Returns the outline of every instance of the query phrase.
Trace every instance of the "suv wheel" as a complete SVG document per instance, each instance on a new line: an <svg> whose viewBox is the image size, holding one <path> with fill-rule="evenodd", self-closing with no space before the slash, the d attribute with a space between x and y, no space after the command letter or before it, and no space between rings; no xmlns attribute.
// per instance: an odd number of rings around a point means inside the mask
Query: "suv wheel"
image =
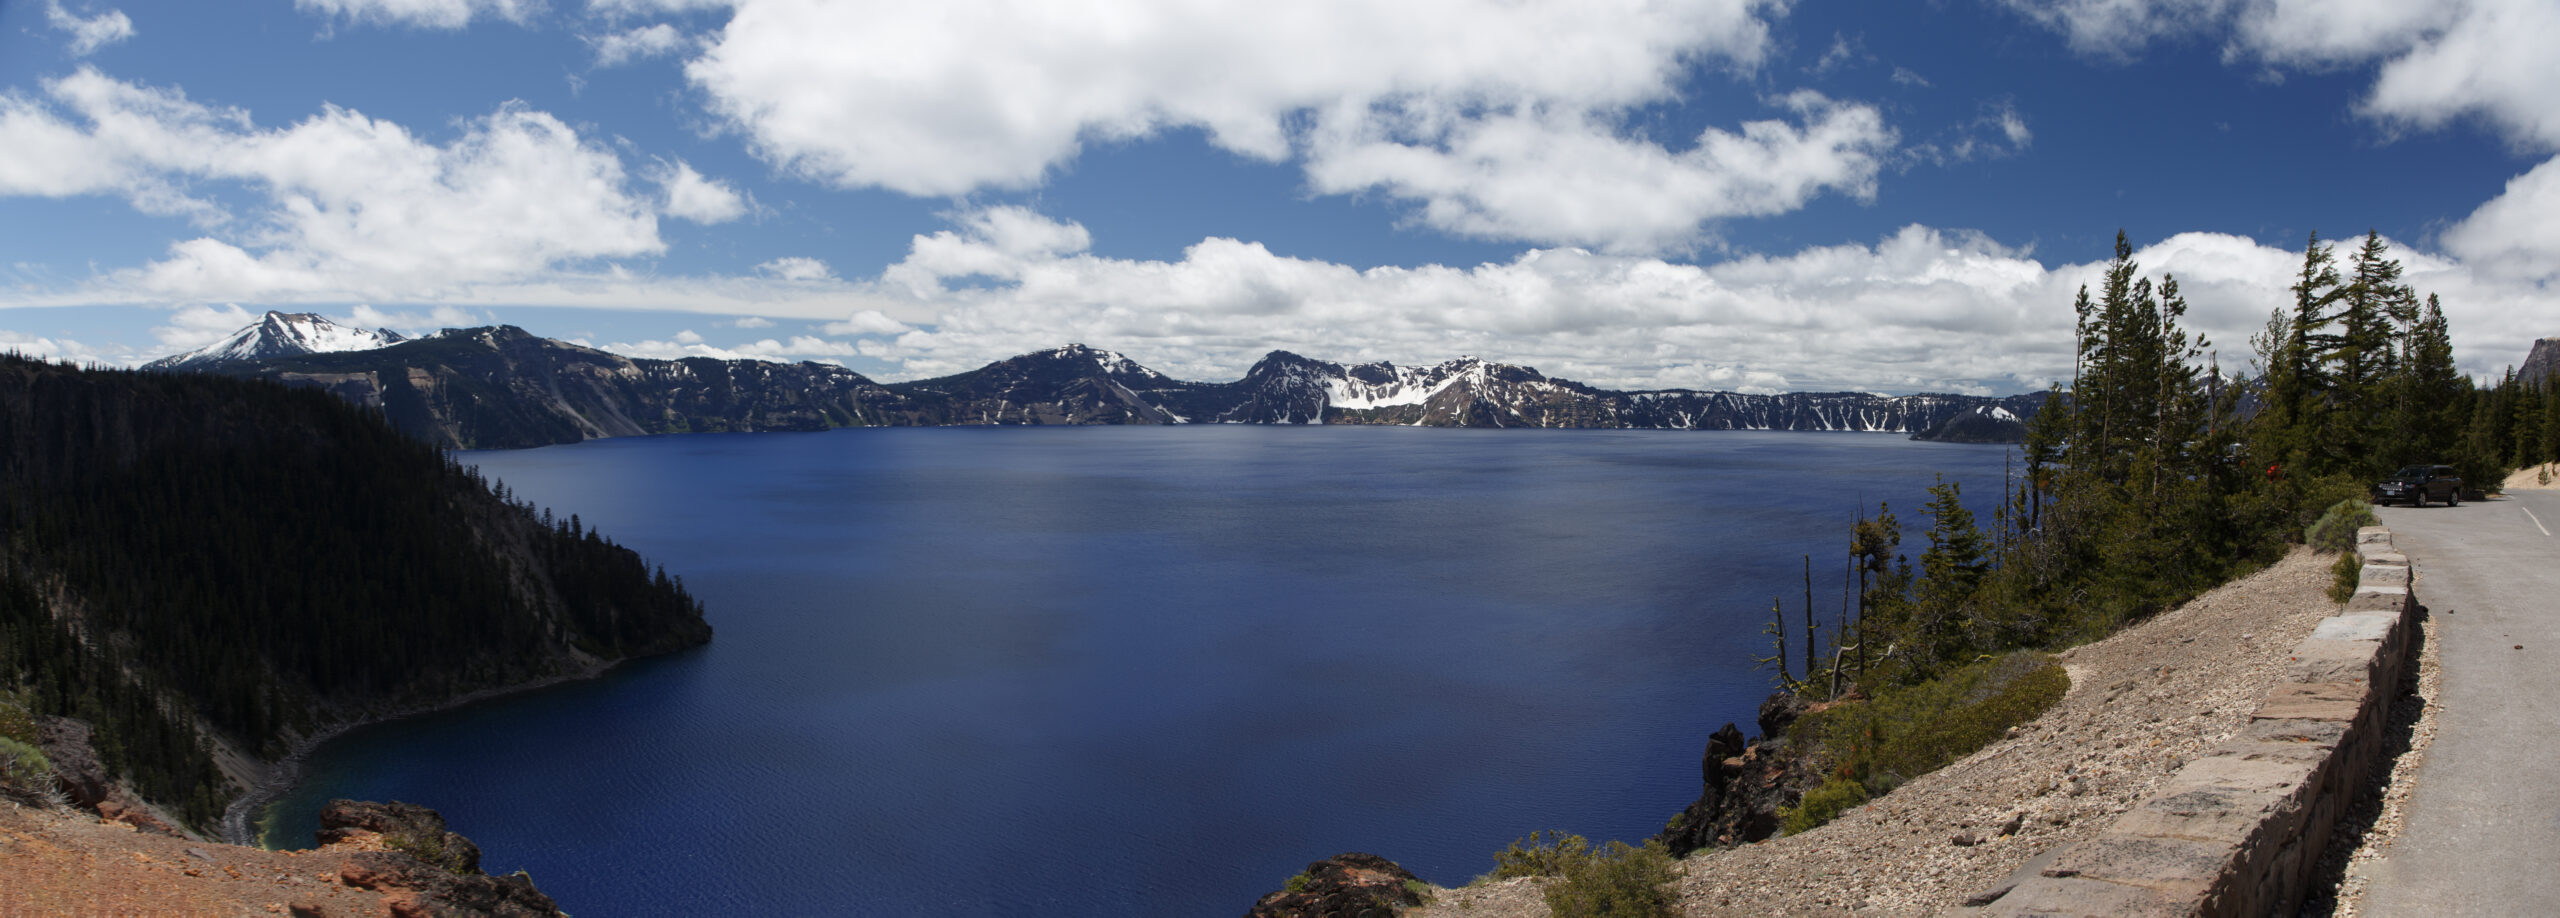
<svg viewBox="0 0 2560 918"><path fill-rule="evenodd" d="M2446 506L2451 507L2459 506L2461 499L2459 488L2449 492L2446 499Z"/></svg>

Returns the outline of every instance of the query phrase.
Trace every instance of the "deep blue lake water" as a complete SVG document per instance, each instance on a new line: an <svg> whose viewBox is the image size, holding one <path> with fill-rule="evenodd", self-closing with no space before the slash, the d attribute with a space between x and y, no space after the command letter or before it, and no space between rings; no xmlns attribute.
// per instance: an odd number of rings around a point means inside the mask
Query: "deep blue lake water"
<svg viewBox="0 0 2560 918"><path fill-rule="evenodd" d="M1232 915L1315 859L1350 850L1378 852L1443 885L1490 870L1493 851L1536 828L1639 842L1699 793L1699 752L1716 726L1750 720L1771 676L1750 668L1773 595L1800 614L1803 555L1814 555L1815 603L1826 628L1837 614L1848 527L1859 506L1892 500L1917 556L1923 491L1937 471L1962 482L1987 523L2005 451L1880 435L1223 426L1206 428L881 429L623 439L464 457L527 498L583 520L684 577L718 631L708 649L623 667L607 677L357 731L321 749L302 787L272 810L276 843L307 846L321 801L338 796L426 803L483 846L493 873L523 868L575 914Z"/></svg>

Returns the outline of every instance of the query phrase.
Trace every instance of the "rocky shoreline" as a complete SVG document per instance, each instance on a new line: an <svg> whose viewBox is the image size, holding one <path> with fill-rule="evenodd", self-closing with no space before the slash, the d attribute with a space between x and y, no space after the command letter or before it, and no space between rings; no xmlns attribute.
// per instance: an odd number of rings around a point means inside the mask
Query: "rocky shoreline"
<svg viewBox="0 0 2560 918"><path fill-rule="evenodd" d="M615 668L620 661L588 660L582 670L474 691L435 704L406 707L382 714L325 726L296 741L284 756L264 763L264 770L253 779L243 781L249 788L226 807L217 829L218 840L226 844L264 848L263 830L253 830L257 815L294 789L311 754L327 742L358 728L452 710L476 703L566 683L599 677Z"/></svg>

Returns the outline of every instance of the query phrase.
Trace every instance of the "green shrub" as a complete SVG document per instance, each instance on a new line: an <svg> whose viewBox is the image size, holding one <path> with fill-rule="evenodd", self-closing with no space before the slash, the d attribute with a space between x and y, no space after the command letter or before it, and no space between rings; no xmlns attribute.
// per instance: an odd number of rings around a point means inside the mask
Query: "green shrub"
<svg viewBox="0 0 2560 918"><path fill-rule="evenodd" d="M1665 918L1676 915L1676 895L1670 886L1676 878L1669 853L1657 839L1640 848L1612 840L1602 853L1569 863L1561 881L1547 886L1543 895L1554 918Z"/></svg>
<svg viewBox="0 0 2560 918"><path fill-rule="evenodd" d="M1856 779L1842 775L1832 775L1821 785L1804 795L1796 807L1781 807L1782 831L1788 835L1797 834L1828 822L1840 814L1865 802L1869 796L1863 784Z"/></svg>
<svg viewBox="0 0 2560 918"><path fill-rule="evenodd" d="M1424 904L1430 904L1436 897L1436 891L1430 884L1418 879L1405 880L1403 885L1407 892L1411 894Z"/></svg>
<svg viewBox="0 0 2560 918"><path fill-rule="evenodd" d="M2332 566L2333 582L2326 593L2333 602L2344 603L2352 597L2360 582L2362 558L2358 552L2341 552Z"/></svg>
<svg viewBox="0 0 2560 918"><path fill-rule="evenodd" d="M1476 882L1527 877L1556 877L1543 894L1554 918L1617 918L1621 916L1674 916L1675 894L1667 886L1675 879L1672 856L1657 839L1637 848L1614 840L1596 853L1586 838L1558 831L1536 832L1497 853L1497 869Z"/></svg>
<svg viewBox="0 0 2560 918"><path fill-rule="evenodd" d="M2324 552L2348 551L2354 547L2358 528L2380 524L2370 504L2358 499L2345 499L2331 505L2306 531L2305 542L2317 550Z"/></svg>
<svg viewBox="0 0 2560 918"><path fill-rule="evenodd" d="M31 713L23 703L6 695L0 695L0 739L8 739L32 746L40 743L37 726Z"/></svg>
<svg viewBox="0 0 2560 918"><path fill-rule="evenodd" d="M1818 755L1835 765L1835 773L1786 814L1786 830L1793 834L1819 825L1869 797L1885 793L1911 778L1933 771L1998 739L2010 727L2033 719L2062 698L2069 688L2069 677L2051 656L2036 651L2016 651L2000 657L1982 659L1923 683L1886 689L1870 702L1841 705L1798 721L1791 733L1819 745Z"/></svg>
<svg viewBox="0 0 2560 918"><path fill-rule="evenodd" d="M50 790L53 768L42 752L33 745L9 738L0 737L0 788L28 795L41 795Z"/></svg>
<svg viewBox="0 0 2560 918"><path fill-rule="evenodd" d="M1302 872L1289 878L1284 884L1284 890L1289 893L1300 893L1306 891L1312 883L1312 879L1309 874Z"/></svg>
<svg viewBox="0 0 2560 918"><path fill-rule="evenodd" d="M1496 855L1497 868L1480 880L1501 880L1525 877L1562 876L1570 865L1582 862L1590 857L1590 844L1584 837L1557 831L1533 831L1528 837L1514 842Z"/></svg>

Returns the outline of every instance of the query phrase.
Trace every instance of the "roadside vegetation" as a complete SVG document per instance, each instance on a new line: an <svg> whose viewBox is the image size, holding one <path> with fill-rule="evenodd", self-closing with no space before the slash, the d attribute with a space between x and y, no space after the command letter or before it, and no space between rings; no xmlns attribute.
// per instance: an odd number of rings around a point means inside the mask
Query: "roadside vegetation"
<svg viewBox="0 0 2560 918"><path fill-rule="evenodd" d="M1967 755L2059 701L2069 682L2042 652L2095 640L2271 562L2300 540L2332 552L2352 547L2355 529L2374 520L2362 497L2370 483L2403 464L2453 463L2473 486L2503 480L2505 470L2560 455L2560 403L2545 384L2514 379L2482 390L2456 370L2441 306L2400 282L2401 267L2376 234L2345 255L2313 236L2287 305L2274 309L2245 372L2226 371L2213 344L2183 327L2187 307L2174 276L2145 277L2122 235L2097 290L2083 289L2075 301L2077 344L2072 384L2054 387L2030 423L2019 465L1984 527L1964 505L1958 483L1941 481L1916 519L1917 562L1906 553L1904 521L1888 505L1853 526L1845 563L1853 609L1824 636L1806 605L1802 673L1773 657L1783 689L1816 704L1787 730L1788 745L1820 766L1824 778L1784 814L1784 832L1803 832L1905 781Z"/></svg>

